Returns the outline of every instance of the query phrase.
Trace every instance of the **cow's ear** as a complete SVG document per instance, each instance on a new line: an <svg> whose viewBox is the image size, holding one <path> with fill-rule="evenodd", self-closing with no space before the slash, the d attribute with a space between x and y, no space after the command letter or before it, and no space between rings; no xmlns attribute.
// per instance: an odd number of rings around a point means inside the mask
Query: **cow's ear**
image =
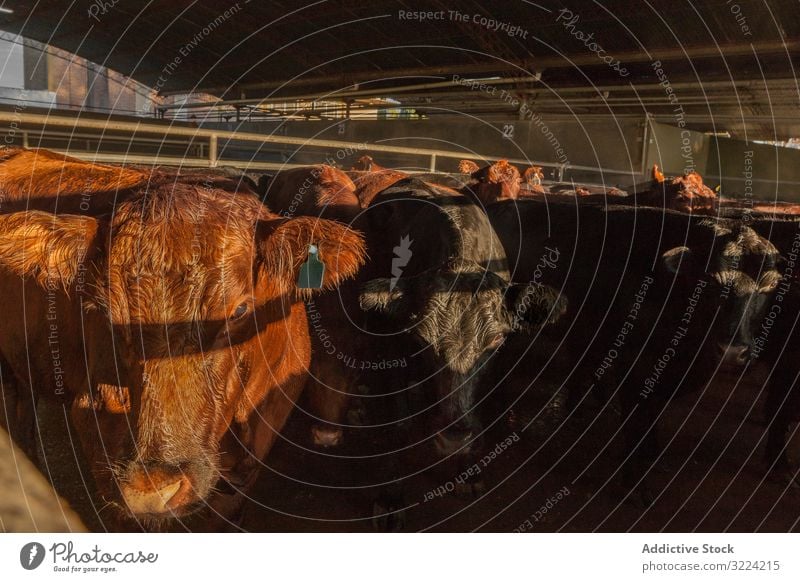
<svg viewBox="0 0 800 582"><path fill-rule="evenodd" d="M689 272L693 267L693 262L692 251L687 247L681 246L670 249L661 256L665 267L670 273L677 274L681 272Z"/></svg>
<svg viewBox="0 0 800 582"><path fill-rule="evenodd" d="M385 278L377 278L366 282L362 287L359 297L360 307L365 311L379 311L394 317L403 316L407 311L408 295L408 288L407 281L402 278L393 279Z"/></svg>
<svg viewBox="0 0 800 582"><path fill-rule="evenodd" d="M75 215L60 215L39 211L24 211L0 216L0 266L22 277L33 277L42 287L49 288L60 285L65 291L69 289L95 240L99 224L94 218Z"/></svg>
<svg viewBox="0 0 800 582"><path fill-rule="evenodd" d="M365 247L362 234L334 221L309 217L281 218L260 221L257 228L258 248L266 273L277 281L283 291L314 291L298 288L297 283L301 267L309 258L309 253L312 246L316 247L318 259L324 264L324 275L321 289L332 289L348 278L353 277L364 263L365 257Z"/></svg>
<svg viewBox="0 0 800 582"><path fill-rule="evenodd" d="M531 282L527 284L513 284L508 287L505 294L506 307L509 313L512 329L527 331L541 326L547 323L555 323L567 310L567 299L555 288L535 282Z"/></svg>

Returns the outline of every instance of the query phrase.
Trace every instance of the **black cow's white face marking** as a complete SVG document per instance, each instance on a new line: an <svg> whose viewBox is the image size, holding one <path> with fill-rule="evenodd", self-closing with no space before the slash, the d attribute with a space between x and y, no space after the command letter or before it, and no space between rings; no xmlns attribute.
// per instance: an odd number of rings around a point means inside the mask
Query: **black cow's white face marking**
<svg viewBox="0 0 800 582"><path fill-rule="evenodd" d="M508 334L516 330L539 326L556 319L565 311L565 302L554 289L535 283L524 285L510 284L503 278L471 261L460 260L413 277L400 277L392 288L390 279L375 279L364 285L360 300L363 309L383 311L406 331L431 347L437 361L435 381L440 413L440 425L445 427L437 436L437 448L443 454L466 451L471 438L479 432L480 423L474 413L475 397L482 373L492 352L502 344Z"/></svg>
<svg viewBox="0 0 800 582"><path fill-rule="evenodd" d="M712 228L713 236L710 256L707 249L694 249L684 246L671 249L663 254L664 265L672 273L681 273L710 282L716 290L717 305L719 312L713 336L718 352L725 364L742 365L747 362L755 333L764 317L771 298L782 278L778 266L780 256L775 246L748 226L734 225L730 227L723 224L710 222L703 225Z"/></svg>
<svg viewBox="0 0 800 582"><path fill-rule="evenodd" d="M527 286L511 284L499 276L470 261L459 261L440 269L432 269L414 277L402 277L396 280L375 279L365 284L361 297L362 309L384 311L408 331L430 346L446 367L459 374L467 374L483 354L496 348L502 343L506 335L514 330L543 324L548 319L556 319L563 311L562 302L555 291L545 286L533 283Z"/></svg>

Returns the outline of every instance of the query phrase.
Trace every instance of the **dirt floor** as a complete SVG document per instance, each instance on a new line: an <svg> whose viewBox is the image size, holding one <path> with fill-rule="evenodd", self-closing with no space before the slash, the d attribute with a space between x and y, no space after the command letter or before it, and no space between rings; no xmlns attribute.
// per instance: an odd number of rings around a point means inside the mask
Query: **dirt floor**
<svg viewBox="0 0 800 582"><path fill-rule="evenodd" d="M398 427L348 429L342 447L320 452L309 445L309 419L296 411L269 457L248 505L242 527L247 531L366 532L382 529L412 531L565 531L782 532L800 529L800 488L766 477L763 462L764 435L761 388L765 371L756 364L744 382L738 376L722 375L702 393L688 394L673 400L661 420L659 434L664 452L647 478L656 500L648 507L621 487L619 473L621 458L620 416L613 400L605 404L589 396L572 414L566 408L563 388L546 372L537 379L538 363L514 365L526 338L517 338L497 356L491 381L509 375L499 383L501 390L486 398L484 417L491 426L484 436L486 450L500 450L492 457L437 463L430 439L397 450L388 444ZM53 404L42 406L43 450L40 466L92 530L104 531L97 502L78 447L66 435L63 409ZM481 468L474 485L460 485L458 476L475 463ZM373 519L376 498L385 500L377 508L390 514L378 520Z"/></svg>

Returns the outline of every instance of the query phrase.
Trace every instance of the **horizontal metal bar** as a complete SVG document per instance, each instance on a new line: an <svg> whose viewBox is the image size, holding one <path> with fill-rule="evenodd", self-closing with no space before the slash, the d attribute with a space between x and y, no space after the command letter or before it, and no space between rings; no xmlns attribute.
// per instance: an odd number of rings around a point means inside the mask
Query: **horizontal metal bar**
<svg viewBox="0 0 800 582"><path fill-rule="evenodd" d="M60 149L53 149L57 152L87 161L103 163L147 165L155 165L178 166L196 168L210 168L209 158L196 158L154 155L100 153L96 152L84 152ZM281 170L306 166L309 164L300 164L265 162L258 162L243 160L218 160L217 167L225 166L256 170Z"/></svg>
<svg viewBox="0 0 800 582"><path fill-rule="evenodd" d="M91 162L122 164L151 165L161 165L194 168L210 168L209 158L193 158L169 156L154 156L134 154L113 154L89 152L76 152L71 150L53 149L53 151ZM278 171L295 168L308 167L309 164L266 162L261 162L245 160L224 160L218 160L217 167L236 167L245 171L252 170L259 170ZM416 171L406 171L410 174L427 173L426 169Z"/></svg>
<svg viewBox="0 0 800 582"><path fill-rule="evenodd" d="M68 138L73 139L107 141L120 142L131 141L128 136L120 135L121 136L83 133L61 132L47 132L32 130L23 130L28 134L28 138L33 140L40 139L51 139ZM196 146L206 142L197 142L193 140L184 141L137 137L136 143L148 143L164 145L175 145ZM12 128L0 126L0 132L4 131L8 131Z"/></svg>
<svg viewBox="0 0 800 582"><path fill-rule="evenodd" d="M435 155L440 158L461 159L466 157L484 159L506 159L511 163L521 165L533 165L625 175L635 175L632 169L618 170L518 158L506 158L502 156L477 154L469 152L456 152L444 150L383 145L371 143L257 134L255 133L212 130L178 126L141 121L102 120L73 117L60 117L52 113L45 114L23 113L16 111L0 111L0 123L13 123L18 131L30 131L22 126L28 125L46 128L51 126L108 131L130 132L131 134L146 133L197 138L215 139L219 142L225 143L241 141L334 149L349 149L355 151L381 152L419 156L430 156ZM227 164L230 160L219 160Z"/></svg>

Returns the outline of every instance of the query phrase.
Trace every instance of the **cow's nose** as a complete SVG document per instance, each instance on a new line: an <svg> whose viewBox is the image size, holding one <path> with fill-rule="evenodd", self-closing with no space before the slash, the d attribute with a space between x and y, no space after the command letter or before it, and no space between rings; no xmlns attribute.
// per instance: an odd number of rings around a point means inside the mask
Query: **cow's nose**
<svg viewBox="0 0 800 582"><path fill-rule="evenodd" d="M720 353L721 363L728 365L741 366L747 363L749 356L749 347L745 345L735 345L720 343L717 346Z"/></svg>
<svg viewBox="0 0 800 582"><path fill-rule="evenodd" d="M475 441L475 432L472 427L465 423L460 423L440 431L435 436L435 445L438 452L441 456L448 456L456 454L464 455L470 452L476 444Z"/></svg>
<svg viewBox="0 0 800 582"><path fill-rule="evenodd" d="M441 456L448 456L456 454L467 454L471 449L471 444L469 440L472 436L472 432L450 431L443 431L436 434L435 442L436 448Z"/></svg>
<svg viewBox="0 0 800 582"><path fill-rule="evenodd" d="M340 445L343 439L343 432L341 428L329 425L316 424L311 428L312 436L312 441L315 446L326 448Z"/></svg>
<svg viewBox="0 0 800 582"><path fill-rule="evenodd" d="M171 468L149 467L141 467L129 472L127 477L120 485L120 490L124 501L131 513L138 515L154 515L171 513L179 509L188 502L191 497L191 482L180 470Z"/></svg>

